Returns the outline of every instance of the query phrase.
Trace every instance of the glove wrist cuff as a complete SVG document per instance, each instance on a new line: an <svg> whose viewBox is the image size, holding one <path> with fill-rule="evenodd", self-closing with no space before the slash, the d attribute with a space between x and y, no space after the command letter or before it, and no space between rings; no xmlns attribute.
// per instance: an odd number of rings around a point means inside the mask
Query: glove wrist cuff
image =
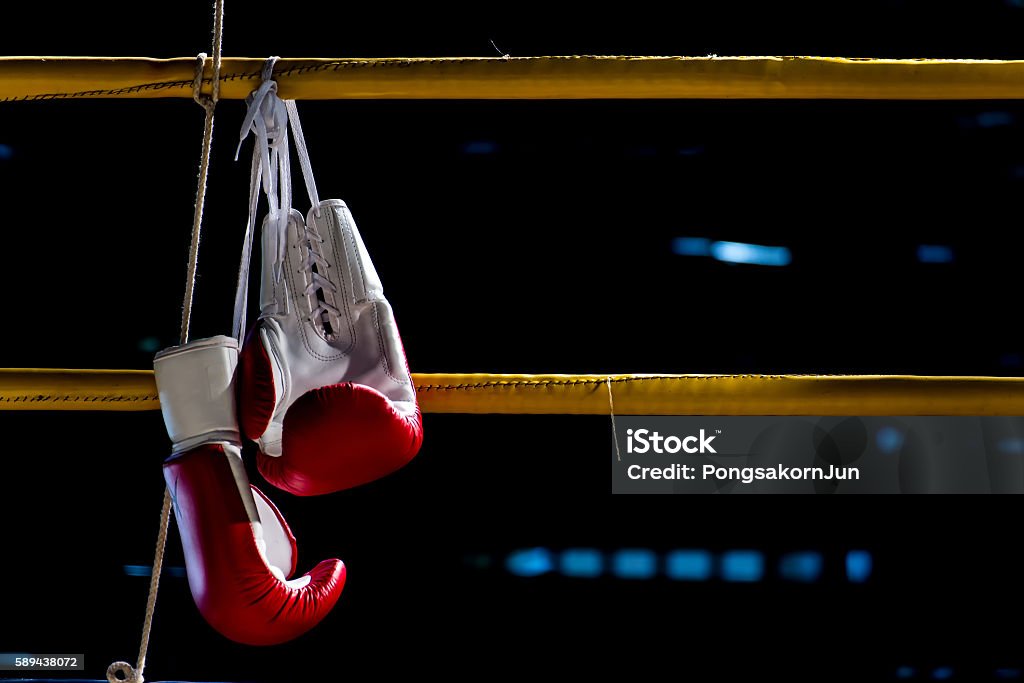
<svg viewBox="0 0 1024 683"><path fill-rule="evenodd" d="M154 360L154 369L163 418L169 435L174 445L171 453L179 453L207 443L241 443L235 408L234 376L238 358L238 342L232 337L216 336L165 349L157 354Z"/></svg>

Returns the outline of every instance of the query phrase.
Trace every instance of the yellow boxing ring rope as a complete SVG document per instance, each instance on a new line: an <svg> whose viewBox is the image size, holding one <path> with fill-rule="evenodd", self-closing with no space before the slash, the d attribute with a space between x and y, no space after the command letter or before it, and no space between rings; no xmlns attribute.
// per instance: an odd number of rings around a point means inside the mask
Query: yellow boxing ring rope
<svg viewBox="0 0 1024 683"><path fill-rule="evenodd" d="M745 99L873 99L968 100L1024 98L1024 60L858 59L823 57L721 57L551 56L537 57L318 59L279 59L273 73L284 99ZM196 57L157 59L137 57L1 57L0 62L0 101L47 99L192 97ZM219 98L244 99L259 81L264 58L222 58ZM204 83L208 91L213 68L207 59Z"/></svg>
<svg viewBox="0 0 1024 683"><path fill-rule="evenodd" d="M609 414L609 385L613 396L615 414L622 415L958 415L982 416L1024 415L1024 378L942 376L938 377L869 375L593 375L413 374L421 407L425 413L500 414ZM139 411L160 409L152 370L118 370L0 369L0 410L72 410Z"/></svg>
<svg viewBox="0 0 1024 683"><path fill-rule="evenodd" d="M667 57L573 56L504 58L280 59L273 71L284 99L903 99L940 100L1024 99L1024 60L851 59L820 57ZM1024 415L1024 378L972 377L766 375L550 375L414 374L421 408L427 413L608 414L611 400L616 414L787 415ZM194 57L166 59L131 57L1 57L0 62L0 101L94 98L143 98L192 97L197 65ZM157 410L159 403L151 370L0 369L0 410ZM244 99L259 80L264 58L223 58L219 81L221 99ZM212 88L212 61L207 59L202 86Z"/></svg>

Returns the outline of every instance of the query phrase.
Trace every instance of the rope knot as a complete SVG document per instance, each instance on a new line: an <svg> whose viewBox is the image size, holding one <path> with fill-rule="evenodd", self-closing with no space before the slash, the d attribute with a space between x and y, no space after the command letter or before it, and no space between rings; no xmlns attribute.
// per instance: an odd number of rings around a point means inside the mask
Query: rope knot
<svg viewBox="0 0 1024 683"><path fill-rule="evenodd" d="M110 664L106 672L106 678L109 683L144 683L144 676L128 663L123 661L117 661Z"/></svg>
<svg viewBox="0 0 1024 683"><path fill-rule="evenodd" d="M192 86L193 100L208 112L212 112L219 99L219 64L215 59L214 68L214 76L211 80L211 85L212 91L210 95L202 92L203 85L206 80L204 76L207 57L206 53L201 52L196 56L195 74Z"/></svg>

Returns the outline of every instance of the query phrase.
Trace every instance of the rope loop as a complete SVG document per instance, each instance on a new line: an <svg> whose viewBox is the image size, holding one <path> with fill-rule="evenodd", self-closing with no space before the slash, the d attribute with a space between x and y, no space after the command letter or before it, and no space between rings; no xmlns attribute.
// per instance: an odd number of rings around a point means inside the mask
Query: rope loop
<svg viewBox="0 0 1024 683"><path fill-rule="evenodd" d="M122 661L115 661L109 665L106 672L106 676L108 683L144 683L144 677L129 663Z"/></svg>
<svg viewBox="0 0 1024 683"><path fill-rule="evenodd" d="M216 96L219 95L219 78L213 82L214 94L206 94L202 92L207 54L201 51L196 57L195 74L192 86L192 93L193 100L208 112L211 112L216 105Z"/></svg>

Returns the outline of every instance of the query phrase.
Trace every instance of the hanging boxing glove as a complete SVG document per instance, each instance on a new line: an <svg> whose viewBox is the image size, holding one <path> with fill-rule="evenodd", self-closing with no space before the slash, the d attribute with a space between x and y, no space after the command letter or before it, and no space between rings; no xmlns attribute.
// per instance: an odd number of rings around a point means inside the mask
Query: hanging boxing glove
<svg viewBox="0 0 1024 683"><path fill-rule="evenodd" d="M269 483L297 495L314 495L340 490L375 480L403 466L418 452L422 439L421 416L392 310L348 208L341 200L327 200L314 207L305 220L292 210L283 241L283 256L279 256L273 222L268 218L263 227L263 259L260 320L247 338L240 359L238 405L242 433L259 443L258 468Z"/></svg>
<svg viewBox="0 0 1024 683"><path fill-rule="evenodd" d="M237 340L224 336L195 341L159 352L154 367L164 420L173 443L172 455L163 465L164 476L174 504L174 512L182 542L190 588L198 608L209 624L228 639L251 645L273 645L291 640L318 624L334 606L344 586L346 571L339 559L326 560L299 578L288 580L296 565L295 539L277 508L247 480L239 449L240 440L235 413L233 380L238 354Z"/></svg>
<svg viewBox="0 0 1024 683"><path fill-rule="evenodd" d="M266 81L250 98L250 109L243 126L243 140L250 130L256 133L250 203L249 235L252 229L260 179L266 189L270 211L262 226L261 314L242 349L238 377L239 422L244 435L259 443L258 469L272 485L297 495L315 495L337 491L375 480L403 466L418 452L422 439L422 420L394 315L348 206L340 200L319 201L294 101L279 100L273 81ZM287 127L290 121L312 209L305 218L290 208L291 196ZM248 270L248 251L243 253L239 292L236 302L236 325L244 328L245 286Z"/></svg>

